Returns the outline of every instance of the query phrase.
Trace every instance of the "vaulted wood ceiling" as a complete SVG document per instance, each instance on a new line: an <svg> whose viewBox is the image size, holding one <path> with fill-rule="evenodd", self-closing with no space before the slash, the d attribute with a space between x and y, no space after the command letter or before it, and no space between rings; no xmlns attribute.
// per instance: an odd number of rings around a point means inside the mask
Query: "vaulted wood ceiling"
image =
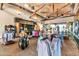
<svg viewBox="0 0 79 59"><path fill-rule="evenodd" d="M32 13L33 14L29 16L32 17L36 15L37 15L44 18L45 19L53 19L54 17L63 16L69 16L74 15L72 11L73 11L74 7L75 4L67 3L49 3L45 4L39 3L38 4L34 3L6 3L5 6L9 6L9 8L15 8L19 10L22 9L28 11ZM4 9L2 8L3 4L0 4L1 5L1 9ZM20 8L17 8L18 6ZM15 7L16 5L17 7ZM13 6L12 7L12 5L13 5Z"/></svg>
<svg viewBox="0 0 79 59"><path fill-rule="evenodd" d="M34 4L34 3L31 3L31 4L25 4L25 5L28 5L28 7L26 6L25 7L27 7L28 9L32 10L34 13L31 15L31 17L34 16L36 12L38 14L46 18L46 19L49 19L49 18L51 19L55 17L58 17L58 16L70 16L75 14L73 14L73 9L74 9L74 6L75 4L71 4L71 3L48 3L48 4ZM29 7L29 8L28 8Z"/></svg>

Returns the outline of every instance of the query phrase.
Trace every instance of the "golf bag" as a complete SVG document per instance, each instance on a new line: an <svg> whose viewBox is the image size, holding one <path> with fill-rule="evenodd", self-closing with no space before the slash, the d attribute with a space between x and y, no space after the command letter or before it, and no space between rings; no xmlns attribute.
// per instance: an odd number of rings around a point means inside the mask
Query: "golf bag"
<svg viewBox="0 0 79 59"><path fill-rule="evenodd" d="M27 46L28 48L29 42L29 41L27 37L21 37L19 40L19 46L22 50L26 48Z"/></svg>

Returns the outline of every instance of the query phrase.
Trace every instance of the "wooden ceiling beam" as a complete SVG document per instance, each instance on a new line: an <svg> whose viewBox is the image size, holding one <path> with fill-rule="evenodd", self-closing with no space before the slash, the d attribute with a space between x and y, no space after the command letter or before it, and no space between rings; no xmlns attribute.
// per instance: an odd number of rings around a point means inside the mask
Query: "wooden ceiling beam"
<svg viewBox="0 0 79 59"><path fill-rule="evenodd" d="M31 13L33 12L23 7L13 3L7 3L9 4L20 8L21 9L25 10Z"/></svg>
<svg viewBox="0 0 79 59"><path fill-rule="evenodd" d="M29 17L30 19L33 15L37 14L36 13L37 12L45 6L47 4L45 4L43 5L36 10L34 11L36 12L32 12L34 13Z"/></svg>
<svg viewBox="0 0 79 59"><path fill-rule="evenodd" d="M33 11L29 10L28 9L18 5L13 3L9 3L7 4L12 5L20 8L21 9L22 9L31 13L35 13ZM42 18L46 18L44 17L43 16L36 13L36 15Z"/></svg>
<svg viewBox="0 0 79 59"><path fill-rule="evenodd" d="M71 4L67 4L65 5L59 9L57 9L59 10L55 12L48 15L49 18L51 15L56 13L60 11L64 8L68 6L69 5Z"/></svg>
<svg viewBox="0 0 79 59"><path fill-rule="evenodd" d="M75 15L63 16L61 14L58 16L53 16L53 18L47 18L42 21L51 20L52 20L62 16L62 18L68 17L75 16ZM68 12L64 12L63 15L70 12L71 11L66 11Z"/></svg>
<svg viewBox="0 0 79 59"><path fill-rule="evenodd" d="M63 17L60 16L48 19L41 20L44 21L51 20L55 19L59 17L63 18L75 16L77 15L71 15L69 16L61 16Z"/></svg>
<svg viewBox="0 0 79 59"><path fill-rule="evenodd" d="M53 6L53 14L54 12L54 2L52 8Z"/></svg>
<svg viewBox="0 0 79 59"><path fill-rule="evenodd" d="M1 3L1 10L3 10L3 3Z"/></svg>

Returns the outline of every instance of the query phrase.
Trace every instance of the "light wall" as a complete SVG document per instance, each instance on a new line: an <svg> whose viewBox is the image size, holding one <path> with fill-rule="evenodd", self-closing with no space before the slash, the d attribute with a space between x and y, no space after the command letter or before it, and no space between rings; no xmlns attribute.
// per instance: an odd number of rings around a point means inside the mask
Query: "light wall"
<svg viewBox="0 0 79 59"><path fill-rule="evenodd" d="M4 11L0 10L0 38L1 36L4 31L4 26L7 25L14 25L15 24L14 21L14 16L13 16L9 14Z"/></svg>
<svg viewBox="0 0 79 59"><path fill-rule="evenodd" d="M22 18L26 20L31 20L29 18L32 13L27 12L29 11L24 11L22 10L20 14L18 14L17 9L11 8L7 8L4 4L4 8L3 9L5 10L0 10L0 38L1 36L4 31L4 26L7 25L15 25L14 18L17 17ZM36 21L35 22L37 21L40 22L39 20L43 19L41 17L37 17L37 20L32 19L32 21Z"/></svg>

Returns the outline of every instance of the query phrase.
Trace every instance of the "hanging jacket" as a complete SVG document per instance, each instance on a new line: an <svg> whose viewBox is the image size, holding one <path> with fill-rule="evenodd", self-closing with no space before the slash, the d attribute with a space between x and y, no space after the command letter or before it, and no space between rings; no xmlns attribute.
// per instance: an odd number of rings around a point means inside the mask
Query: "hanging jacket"
<svg viewBox="0 0 79 59"><path fill-rule="evenodd" d="M38 38L37 44L37 48L38 56L42 55L43 54L39 51L42 51L41 47L42 49L42 42L40 41L44 38L41 36Z"/></svg>
<svg viewBox="0 0 79 59"><path fill-rule="evenodd" d="M58 38L54 38L54 50L53 55L56 56L61 56L61 40Z"/></svg>
<svg viewBox="0 0 79 59"><path fill-rule="evenodd" d="M43 38L42 40L39 40L38 47L37 52L38 50L38 56L51 56L50 43L49 43L47 38Z"/></svg>

